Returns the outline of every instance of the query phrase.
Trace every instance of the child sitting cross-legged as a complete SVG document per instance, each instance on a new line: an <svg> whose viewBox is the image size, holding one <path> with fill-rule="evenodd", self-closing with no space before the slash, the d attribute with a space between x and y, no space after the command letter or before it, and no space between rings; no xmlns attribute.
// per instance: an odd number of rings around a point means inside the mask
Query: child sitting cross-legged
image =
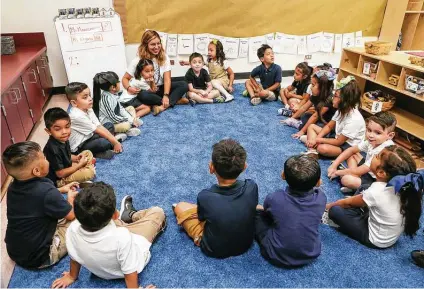
<svg viewBox="0 0 424 289"><path fill-rule="evenodd" d="M255 232L256 239L260 246L262 256L271 263L277 266L299 266L307 264L316 259L321 254L321 239L318 229L325 209L326 201L326 196L322 190L318 188L321 182L320 178L321 170L318 161L305 155L293 156L286 160L281 177L287 182L288 186L269 195L265 199L263 207L258 204L255 225L256 234Z"/></svg>
<svg viewBox="0 0 424 289"><path fill-rule="evenodd" d="M209 164L209 171L216 176L218 183L207 189L202 190L197 197L197 205L183 202L173 205L178 224L182 225L186 232L193 240L196 246L200 246L203 253L210 257L221 258L240 255L249 249L254 239L254 231L255 209L258 202L258 187L255 182L249 179L243 180L237 180L238 176L246 169L246 151L239 143L231 139L225 139L213 145L212 160Z"/></svg>
<svg viewBox="0 0 424 289"><path fill-rule="evenodd" d="M367 189L363 191L358 190L354 196L327 204L328 216L338 227L339 231L371 248L388 248L395 244L403 232L413 238L420 226L420 218L422 211L422 196L424 188L424 170L416 171L416 163L405 149L394 145L385 148L378 154L372 158L370 169L376 177L376 181Z"/></svg>
<svg viewBox="0 0 424 289"><path fill-rule="evenodd" d="M109 122L102 125L93 110L93 100L90 94L90 90L85 83L75 82L71 82L65 88L66 94L72 106L69 115L71 119L71 134L69 140L72 153L79 153L85 150L90 150L96 158L111 159L117 153L122 152L122 147L120 141L124 140L127 136L123 134L114 135L115 132L113 124Z"/></svg>
<svg viewBox="0 0 424 289"><path fill-rule="evenodd" d="M55 107L47 110L44 115L45 129L50 136L48 141L45 146L43 152L49 162L49 173L47 177L53 181L53 183L59 187L75 181L80 183L92 180L95 176L95 171L93 154L90 151L86 150L77 155L71 154L71 150L69 142L69 138L71 133L71 121L67 112L61 108Z"/></svg>
<svg viewBox="0 0 424 289"><path fill-rule="evenodd" d="M73 203L77 192L78 183L73 182L57 189L50 179L46 178L49 171L49 164L37 143L29 141L14 144L6 148L2 156L2 161L7 171L14 179L7 191L7 226L5 240L7 252L11 259L20 266L33 269L48 267L58 262L67 252L65 237L67 229L74 217ZM62 197L61 193L67 193L67 200Z"/></svg>
<svg viewBox="0 0 424 289"><path fill-rule="evenodd" d="M213 89L210 76L207 71L203 68L204 64L203 56L197 52L191 54L189 58L189 62L191 67L185 75L185 79L188 83L189 90L188 95L190 103L193 107L197 103L220 103L225 102L225 98L221 97L220 93L217 89Z"/></svg>
<svg viewBox="0 0 424 289"><path fill-rule="evenodd" d="M250 95L250 101L252 105L257 105L263 101L261 100L275 101L280 91L280 85L282 78L282 70L280 66L274 63L274 54L272 48L268 45L263 44L257 51L257 55L260 60L262 64L254 68L251 73L249 79L245 83L246 89L243 93L244 96ZM259 85L256 81L255 77L259 77L261 81Z"/></svg>
<svg viewBox="0 0 424 289"><path fill-rule="evenodd" d="M366 128L365 139L358 144L347 149L340 155L337 158L328 169L328 178L341 177L341 182L344 187L342 188L342 192L354 191L360 187L363 189L367 189L375 180L375 175L370 169L372 158L379 153L386 147L395 144L392 140L395 135L396 119L394 115L389 112L380 112L366 119ZM338 167L345 161L347 161L348 169L343 169ZM358 153L362 151L366 153L366 157L365 159Z"/></svg>
<svg viewBox="0 0 424 289"><path fill-rule="evenodd" d="M52 288L65 288L77 280L81 267L85 267L91 272L102 279L113 279L124 278L127 288L138 288L138 274L143 270L150 260L151 255L150 248L158 233L163 230L165 223L165 215L162 209L156 206L145 210L136 211L133 206L131 197L127 195L123 199L121 205L121 211L116 211L116 198L113 188L109 185L102 182L96 182L82 190L75 199L74 208L76 220L69 227L66 236L67 246L70 258L70 272L64 272L63 276L53 282Z"/></svg>

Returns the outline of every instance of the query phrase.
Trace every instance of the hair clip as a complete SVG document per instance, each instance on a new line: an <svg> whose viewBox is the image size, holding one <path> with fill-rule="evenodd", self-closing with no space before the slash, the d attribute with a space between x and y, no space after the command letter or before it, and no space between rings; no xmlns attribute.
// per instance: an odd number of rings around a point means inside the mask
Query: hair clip
<svg viewBox="0 0 424 289"><path fill-rule="evenodd" d="M217 45L218 41L217 39L212 39L211 42L216 45Z"/></svg>
<svg viewBox="0 0 424 289"><path fill-rule="evenodd" d="M339 81L336 81L335 85L335 89L338 90L342 88L347 85L347 84L353 80L355 80L355 77L351 75L348 76L344 78Z"/></svg>
<svg viewBox="0 0 424 289"><path fill-rule="evenodd" d="M327 75L328 80L330 80L331 81L335 79L335 76L332 71L322 70L320 70L315 73L315 75L319 78L320 78L325 75L326 77Z"/></svg>

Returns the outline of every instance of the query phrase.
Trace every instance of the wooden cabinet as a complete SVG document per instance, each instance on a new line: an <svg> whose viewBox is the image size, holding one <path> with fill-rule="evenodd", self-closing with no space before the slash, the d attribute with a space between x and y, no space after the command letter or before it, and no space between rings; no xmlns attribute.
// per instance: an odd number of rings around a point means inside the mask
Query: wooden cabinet
<svg viewBox="0 0 424 289"><path fill-rule="evenodd" d="M42 88L42 92L43 96L47 98L50 93L53 86L53 79L50 72L49 65L49 61L47 55L44 53L43 55L36 59L36 66L37 72L39 76L40 82Z"/></svg>
<svg viewBox="0 0 424 289"><path fill-rule="evenodd" d="M39 120L42 114L42 109L44 105L45 101L45 97L43 95L43 90L40 83L39 76L36 69L38 69L34 61L30 66L21 76L23 88L24 88L27 100L30 108L30 112L35 124Z"/></svg>
<svg viewBox="0 0 424 289"><path fill-rule="evenodd" d="M26 133L23 125L18 106L19 98L17 92L12 90L9 90L2 94L1 98L1 102L2 114L4 118L2 116L2 131L4 122L11 132L11 139L13 143L18 142L25 141L27 136L30 132ZM30 119L31 123L28 123L27 117L24 122L27 126L27 130L28 129L32 128L32 119ZM2 132L2 145L3 143L3 130ZM21 112L23 115L25 114ZM4 149L2 146L2 150Z"/></svg>

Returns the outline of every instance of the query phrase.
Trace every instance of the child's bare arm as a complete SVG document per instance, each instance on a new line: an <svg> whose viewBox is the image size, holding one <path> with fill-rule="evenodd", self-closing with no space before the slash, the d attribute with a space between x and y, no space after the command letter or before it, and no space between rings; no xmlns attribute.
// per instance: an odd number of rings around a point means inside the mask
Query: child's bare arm
<svg viewBox="0 0 424 289"><path fill-rule="evenodd" d="M80 160L79 155L75 155L71 154L71 158L72 162L79 162L79 158Z"/></svg>
<svg viewBox="0 0 424 289"><path fill-rule="evenodd" d="M357 176L359 177L369 172L370 172L370 168L366 165L364 164L360 166L355 168L350 168L336 171L336 173L338 176L351 175Z"/></svg>
<svg viewBox="0 0 424 289"><path fill-rule="evenodd" d="M344 199L342 199L332 203L328 203L326 206L327 211L328 210L332 207L335 206L339 206L343 208L356 207L364 207L367 205L366 204L363 199L363 195L361 194L360 194Z"/></svg>
<svg viewBox="0 0 424 289"><path fill-rule="evenodd" d="M353 155L359 152L360 151L358 147L359 146L353 146L344 151L334 160L332 164L329 168L328 171L330 171L330 169L337 169L338 166L343 162Z"/></svg>
<svg viewBox="0 0 424 289"><path fill-rule="evenodd" d="M333 121L330 121L327 125L326 124L323 128L318 134L316 138L319 139L317 138L322 138L331 132L335 127L335 121L331 120Z"/></svg>
<svg viewBox="0 0 424 289"><path fill-rule="evenodd" d="M95 131L95 133L99 134L102 137L106 139L114 146L113 150L117 153L123 152L122 151L122 147L120 143L118 141L104 126L100 125L99 125Z"/></svg>
<svg viewBox="0 0 424 289"><path fill-rule="evenodd" d="M201 92L201 90L197 89L194 88L192 83L188 83L189 91L192 92L199 94L203 94Z"/></svg>
<svg viewBox="0 0 424 289"><path fill-rule="evenodd" d="M259 90L259 86L255 78L251 76L249 76L249 78L253 87L256 93L256 90Z"/></svg>
<svg viewBox="0 0 424 289"><path fill-rule="evenodd" d="M226 71L229 78L229 87L231 93L233 90L234 74L233 70L229 67L228 67Z"/></svg>
<svg viewBox="0 0 424 289"><path fill-rule="evenodd" d="M70 271L68 272L63 272L62 277L55 280L52 285L52 288L65 288L75 282L78 278L81 267L81 265L77 262L72 259L70 259Z"/></svg>
<svg viewBox="0 0 424 289"><path fill-rule="evenodd" d="M138 280L138 275L136 270L135 272L128 274L124 274L125 281L127 288L137 288L139 287Z"/></svg>
<svg viewBox="0 0 424 289"><path fill-rule="evenodd" d="M80 158L76 156L75 156L78 160L76 165L66 168L59 170L55 172L57 177L59 178L63 178L67 177L71 175L80 169L86 166L88 162L88 160L86 156L83 156Z"/></svg>
<svg viewBox="0 0 424 289"><path fill-rule="evenodd" d="M280 82L277 82L275 83L271 86L266 89L266 90L270 91L274 91L280 86Z"/></svg>
<svg viewBox="0 0 424 289"><path fill-rule="evenodd" d="M311 101L310 102L308 98L302 105L303 99L302 101L299 105L300 108L292 115L292 118L300 118L303 113L304 113L313 105ZM305 132L306 134L306 129Z"/></svg>

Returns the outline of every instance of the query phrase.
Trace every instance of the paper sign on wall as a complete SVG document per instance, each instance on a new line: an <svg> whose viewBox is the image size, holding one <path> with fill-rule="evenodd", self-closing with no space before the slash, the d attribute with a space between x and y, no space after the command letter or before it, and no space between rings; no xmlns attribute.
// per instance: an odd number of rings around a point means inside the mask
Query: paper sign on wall
<svg viewBox="0 0 424 289"><path fill-rule="evenodd" d="M330 33L324 32L322 36L321 49L322 52L326 52L331 53L333 50L334 39L335 35L332 33Z"/></svg>
<svg viewBox="0 0 424 289"><path fill-rule="evenodd" d="M168 55L169 56L176 56L177 54L177 41L178 37L177 34L168 34L167 41L166 52Z"/></svg>
<svg viewBox="0 0 424 289"><path fill-rule="evenodd" d="M274 41L275 41L274 37L274 33L270 33L265 35L266 39L266 44L269 45L272 49L274 46Z"/></svg>
<svg viewBox="0 0 424 289"><path fill-rule="evenodd" d="M257 51L262 45L266 43L266 37L264 36L260 36L256 37L253 37L249 38L249 53L248 58L249 62L258 62L260 61L257 56Z"/></svg>
<svg viewBox="0 0 424 289"><path fill-rule="evenodd" d="M221 36L213 34L209 34L209 36L210 40L215 39L219 40L221 43L222 43L225 37L223 36Z"/></svg>
<svg viewBox="0 0 424 289"><path fill-rule="evenodd" d="M239 40L240 39L236 38L225 37L223 40L223 44L225 56L229 59L238 57L239 47Z"/></svg>
<svg viewBox="0 0 424 289"><path fill-rule="evenodd" d="M297 47L298 51L297 51L299 55L303 55L308 54L307 47L307 37L305 36L297 36Z"/></svg>
<svg viewBox="0 0 424 289"><path fill-rule="evenodd" d="M178 34L178 54L184 55L188 55L192 53L193 53L194 48L193 35L191 34Z"/></svg>
<svg viewBox="0 0 424 289"><path fill-rule="evenodd" d="M334 47L334 52L336 53L340 53L342 49L342 41L343 35L341 34L335 34Z"/></svg>
<svg viewBox="0 0 424 289"><path fill-rule="evenodd" d="M282 49L283 41L282 41L284 33L276 32L275 35L275 37L273 45L273 49L274 53L282 53Z"/></svg>
<svg viewBox="0 0 424 289"><path fill-rule="evenodd" d="M355 37L354 33L345 33L344 35L343 33L342 47L345 48L353 47L355 43Z"/></svg>
<svg viewBox="0 0 424 289"><path fill-rule="evenodd" d="M363 37L362 32L363 31L359 31L355 32L355 45L353 46L358 47L363 47L364 45Z"/></svg>
<svg viewBox="0 0 424 289"><path fill-rule="evenodd" d="M159 35L161 39L162 46L166 51L167 40L167 36L168 34L164 32L161 32L157 31L157 32Z"/></svg>
<svg viewBox="0 0 424 289"><path fill-rule="evenodd" d="M208 53L208 45L210 40L209 39L209 34L195 34L194 37L194 51L204 55L207 55Z"/></svg>
<svg viewBox="0 0 424 289"><path fill-rule="evenodd" d="M318 32L313 34L307 35L307 47L308 53L313 53L317 52L321 50L321 44L322 32Z"/></svg>
<svg viewBox="0 0 424 289"><path fill-rule="evenodd" d="M240 58L244 58L248 57L248 56L249 38L239 38L239 50L238 57Z"/></svg>

